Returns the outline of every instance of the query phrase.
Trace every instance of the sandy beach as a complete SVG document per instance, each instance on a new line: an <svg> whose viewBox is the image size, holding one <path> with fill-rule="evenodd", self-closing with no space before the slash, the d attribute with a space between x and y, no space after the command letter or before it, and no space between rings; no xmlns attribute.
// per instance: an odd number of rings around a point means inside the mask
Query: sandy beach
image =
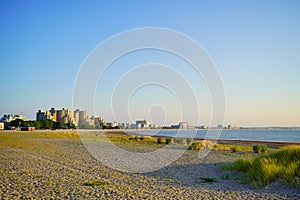
<svg viewBox="0 0 300 200"><path fill-rule="evenodd" d="M220 167L223 163L232 162L240 158L242 154L235 154L230 151L211 151L206 158L200 159L197 151L187 150L182 157L169 166L157 171L141 174L125 173L111 169L95 159L85 148L75 131L71 132L10 132L2 131L0 135L0 199L300 199L299 189L280 184L278 181L264 188L256 189L250 184L243 184L233 178L228 180L224 178L224 174L229 173L233 177L237 172L227 172ZM200 177L210 177L215 180L211 182L203 181ZM147 145L142 147L154 150L160 146ZM112 134L119 135L119 131ZM238 141L240 145L244 141ZM279 144L268 144L274 146Z"/></svg>

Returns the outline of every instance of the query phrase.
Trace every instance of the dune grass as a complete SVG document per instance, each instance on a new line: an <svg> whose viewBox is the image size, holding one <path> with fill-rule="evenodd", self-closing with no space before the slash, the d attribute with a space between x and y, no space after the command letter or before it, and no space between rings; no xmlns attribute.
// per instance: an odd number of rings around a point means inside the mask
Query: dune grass
<svg viewBox="0 0 300 200"><path fill-rule="evenodd" d="M92 181L89 181L84 183L83 185L86 186L97 186L108 185L108 183L104 181L100 180L96 180Z"/></svg>
<svg viewBox="0 0 300 200"><path fill-rule="evenodd" d="M267 155L263 155L253 158L246 157L235 162L231 164L227 164L223 165L223 169L240 171L246 173L248 177L252 183L255 187L261 187L266 186L275 181L279 179L282 183L292 185L290 186L300 187L300 145L293 145L284 147L276 152L273 152Z"/></svg>
<svg viewBox="0 0 300 200"><path fill-rule="evenodd" d="M200 179L204 182L210 183L215 182L216 182L218 181L214 178L208 177L200 177Z"/></svg>

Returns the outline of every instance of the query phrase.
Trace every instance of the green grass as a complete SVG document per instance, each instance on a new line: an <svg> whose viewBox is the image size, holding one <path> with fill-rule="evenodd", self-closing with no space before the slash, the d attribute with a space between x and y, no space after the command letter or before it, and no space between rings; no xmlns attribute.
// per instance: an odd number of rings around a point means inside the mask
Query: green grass
<svg viewBox="0 0 300 200"><path fill-rule="evenodd" d="M256 187L261 187L266 186L275 181L280 179L284 181L280 181L300 188L300 146L293 145L295 146L288 146L284 147L277 152L273 152L267 155L263 155L252 158L251 157L240 159L233 163L229 164L224 164L221 168L228 170L234 170L246 173L248 178L251 180L252 184Z"/></svg>
<svg viewBox="0 0 300 200"><path fill-rule="evenodd" d="M97 186L108 185L108 183L100 180L96 180L94 181L89 181L84 183L83 185L86 186Z"/></svg>
<svg viewBox="0 0 300 200"><path fill-rule="evenodd" d="M238 145L222 144L215 144L213 148L214 151L227 151L236 152L245 153L250 152L252 151L252 147L250 146L242 145Z"/></svg>
<svg viewBox="0 0 300 200"><path fill-rule="evenodd" d="M201 180L208 183L216 182L218 181L214 178L208 177L200 177Z"/></svg>
<svg viewBox="0 0 300 200"><path fill-rule="evenodd" d="M228 180L232 178L230 177L232 177L230 173L223 173L225 174L221 174L223 175L221 176L223 180Z"/></svg>

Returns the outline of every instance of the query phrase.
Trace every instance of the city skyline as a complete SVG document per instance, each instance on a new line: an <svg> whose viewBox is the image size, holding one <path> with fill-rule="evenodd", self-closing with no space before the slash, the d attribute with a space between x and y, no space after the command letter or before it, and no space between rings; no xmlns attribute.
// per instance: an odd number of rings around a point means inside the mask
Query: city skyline
<svg viewBox="0 0 300 200"><path fill-rule="evenodd" d="M296 1L253 1L249 2L231 1L221 2L201 1L179 2L161 2L157 1L143 2L134 1L130 4L121 1L117 4L110 2L92 1L88 3L78 2L1 1L0 12L2 29L1 36L0 58L2 90L0 109L0 114L21 113L28 119L35 119L35 113L39 108L66 107L73 109L72 98L76 77L84 60L97 45L113 35L132 29L146 27L161 27L178 31L189 36L202 45L215 63L224 83L226 98L226 111L224 124L233 124L239 126L300 126L300 66L300 41L299 37L300 33L300 3ZM99 82L95 95L96 105L86 110L93 115L100 114L107 121L117 121L130 122L127 113L121 113L114 117L111 113L111 104L119 105L123 99L110 100L111 94L120 77L133 67L152 62L167 64L186 77L194 88L199 106L199 120L202 124L209 124L212 112L210 94L203 80L194 74L186 63L168 54L149 50L125 56L113 63ZM137 91L128 102L128 108L133 119L143 119L147 118L155 124L162 123L170 124L188 120L194 124L198 120L193 117L182 119L176 97L162 87L151 85ZM190 107L191 112L196 108Z"/></svg>

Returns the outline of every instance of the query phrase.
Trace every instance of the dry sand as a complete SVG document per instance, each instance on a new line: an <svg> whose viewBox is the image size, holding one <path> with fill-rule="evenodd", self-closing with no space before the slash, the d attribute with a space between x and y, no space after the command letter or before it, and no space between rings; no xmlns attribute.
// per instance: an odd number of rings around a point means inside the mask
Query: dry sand
<svg viewBox="0 0 300 200"><path fill-rule="evenodd" d="M188 151L178 160L171 165L158 171L142 174L135 174L125 173L113 170L105 166L95 159L90 154L85 148L78 137L51 137L42 139L38 137L23 137L21 132L17 134L6 132L0 132L0 199L119 199L300 199L300 194L299 189L286 186L276 182L267 187L260 189L254 189L250 184L242 184L238 181L233 179L225 180L221 177L228 171L221 170L220 165L223 163L236 161L241 155L228 152L211 152L208 156L203 159L198 159L198 151ZM210 183L202 181L199 177L207 177L214 178L217 182ZM101 181L102 184L95 186L87 186L87 184L95 181ZM10 134L14 134L13 138Z"/></svg>

